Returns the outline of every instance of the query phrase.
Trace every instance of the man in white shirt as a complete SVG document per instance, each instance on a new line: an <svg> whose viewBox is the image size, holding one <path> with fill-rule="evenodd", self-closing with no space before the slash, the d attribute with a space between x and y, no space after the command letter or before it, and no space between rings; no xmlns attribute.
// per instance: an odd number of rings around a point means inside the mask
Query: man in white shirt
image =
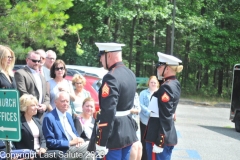
<svg viewBox="0 0 240 160"><path fill-rule="evenodd" d="M71 116L67 111L69 107L70 98L68 93L64 91L60 91L56 96L55 102L56 106L56 108L46 115L43 121L43 123L42 127L44 136L46 140L47 148L51 150L61 150L63 153L65 158L68 159L94 159L93 154L89 153L87 150L88 142L85 142L79 135L76 130Z"/></svg>
<svg viewBox="0 0 240 160"><path fill-rule="evenodd" d="M38 52L40 55L40 60L41 60L39 64L40 64L39 67L39 71L44 77L46 81L47 81L51 79L50 75L50 71L45 65L47 58L46 59L47 55L46 53L43 49L39 49L35 51Z"/></svg>
<svg viewBox="0 0 240 160"><path fill-rule="evenodd" d="M46 52L46 56L47 54L46 59L45 64L44 64L46 68L48 68L50 71L50 67L51 68L53 64L56 60L57 57L55 52L53 50L49 50L47 51Z"/></svg>

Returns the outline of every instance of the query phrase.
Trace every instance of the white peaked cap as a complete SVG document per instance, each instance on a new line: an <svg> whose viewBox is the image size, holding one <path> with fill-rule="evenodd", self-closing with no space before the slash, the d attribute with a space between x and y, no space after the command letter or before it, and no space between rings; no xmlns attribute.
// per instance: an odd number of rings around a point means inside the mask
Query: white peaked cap
<svg viewBox="0 0 240 160"><path fill-rule="evenodd" d="M116 51L121 51L122 50L122 46L125 46L125 44L113 43L95 43L96 45L99 49L99 51L111 52Z"/></svg>
<svg viewBox="0 0 240 160"><path fill-rule="evenodd" d="M166 65L171 65L176 66L177 65L178 67L179 63L181 63L183 62L179 59L171 55L166 54L159 52L157 52L159 58L159 62L164 63L168 64Z"/></svg>

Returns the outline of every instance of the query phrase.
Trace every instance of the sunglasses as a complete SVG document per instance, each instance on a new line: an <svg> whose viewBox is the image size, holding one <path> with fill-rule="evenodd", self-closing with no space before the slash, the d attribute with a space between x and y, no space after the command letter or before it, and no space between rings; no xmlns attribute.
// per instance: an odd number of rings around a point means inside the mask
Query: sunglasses
<svg viewBox="0 0 240 160"><path fill-rule="evenodd" d="M56 67L55 70L55 71L64 70L64 67L58 67L60 68Z"/></svg>
<svg viewBox="0 0 240 160"><path fill-rule="evenodd" d="M28 58L29 59L33 62L36 63L38 63L42 60L36 60Z"/></svg>

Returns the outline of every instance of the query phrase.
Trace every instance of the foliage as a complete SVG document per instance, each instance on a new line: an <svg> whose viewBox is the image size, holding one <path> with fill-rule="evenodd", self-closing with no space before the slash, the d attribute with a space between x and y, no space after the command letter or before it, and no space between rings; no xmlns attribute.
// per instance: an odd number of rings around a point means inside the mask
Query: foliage
<svg viewBox="0 0 240 160"><path fill-rule="evenodd" d="M73 6L72 0L45 0L37 1L39 0L25 1L12 1L12 5L9 0L5 0L1 3L0 12L1 10L0 19L1 24L0 29L0 43L8 45L15 50L17 57L21 59L23 54L26 54L29 50L41 48L55 48L59 54L63 54L66 43L61 37L67 34L76 34L78 30L83 27L79 24L72 24L65 25L66 20L70 17L64 12L68 9Z"/></svg>

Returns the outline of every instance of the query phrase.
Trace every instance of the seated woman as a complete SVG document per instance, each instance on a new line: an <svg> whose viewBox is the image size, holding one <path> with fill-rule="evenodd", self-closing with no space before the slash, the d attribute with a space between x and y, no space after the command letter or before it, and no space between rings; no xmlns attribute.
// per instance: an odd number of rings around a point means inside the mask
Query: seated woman
<svg viewBox="0 0 240 160"><path fill-rule="evenodd" d="M38 102L38 100L32 95L25 94L20 97L20 110L22 111L21 120L21 137L22 135L21 141L17 142L13 142L15 146L16 149L28 149L35 150L36 154L35 156L34 154L34 160L43 159L49 159L47 160L56 159L64 159L62 158L58 158L57 155L60 155L60 151L56 150L47 150L46 146L46 142L42 132L42 126L39 119L32 117L37 114Z"/></svg>
<svg viewBox="0 0 240 160"><path fill-rule="evenodd" d="M79 116L74 119L74 124L76 129L78 133L81 137L84 137L84 140L89 140L91 137L95 121L93 117L93 113L95 112L95 102L93 98L88 97L83 101L82 112Z"/></svg>

